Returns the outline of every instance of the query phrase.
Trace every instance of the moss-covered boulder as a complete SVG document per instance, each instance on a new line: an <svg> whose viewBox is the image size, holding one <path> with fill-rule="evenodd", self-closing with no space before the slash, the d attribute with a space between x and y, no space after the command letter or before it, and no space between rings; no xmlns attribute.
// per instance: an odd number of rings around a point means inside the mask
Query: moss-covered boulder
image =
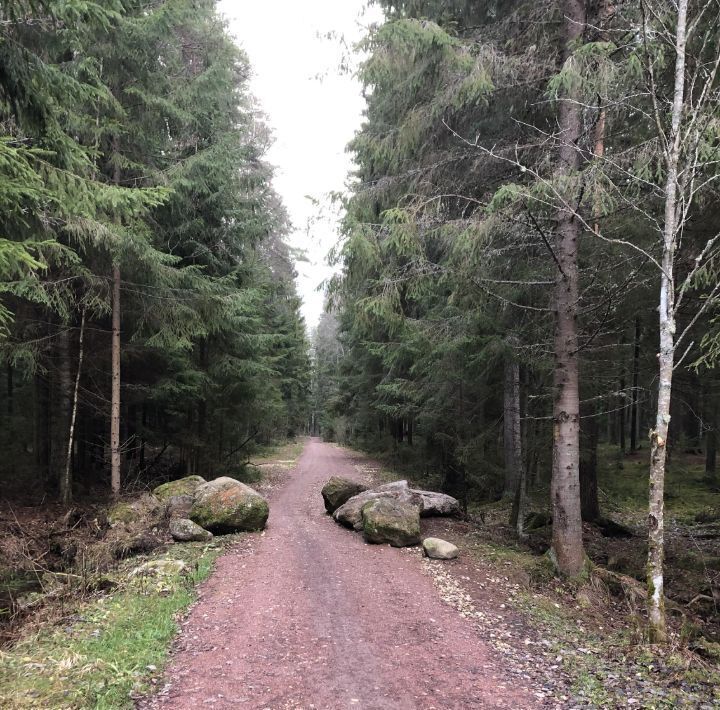
<svg viewBox="0 0 720 710"><path fill-rule="evenodd" d="M159 499L164 502L173 497L182 496L193 496L199 486L206 483L205 479L198 475L192 475L183 478L168 482L157 487L153 490L153 494Z"/></svg>
<svg viewBox="0 0 720 710"><path fill-rule="evenodd" d="M228 477L221 477L198 487L195 493L195 500L189 516L191 520L207 530L217 534L226 534L243 531L256 531L264 529L269 513L269 505L263 497L247 485Z"/></svg>
<svg viewBox="0 0 720 710"><path fill-rule="evenodd" d="M323 487L321 491L327 513L331 514L351 498L366 490L366 487L346 478L332 476L329 480Z"/></svg>
<svg viewBox="0 0 720 710"><path fill-rule="evenodd" d="M366 503L362 509L363 533L367 542L377 544L389 544L395 547L415 545L420 542L420 507L412 503L390 498L379 498Z"/></svg>
<svg viewBox="0 0 720 710"><path fill-rule="evenodd" d="M162 513L160 502L156 497L148 494L144 494L133 500L118 501L107 510L107 521L111 528L120 527L150 527L158 520Z"/></svg>
<svg viewBox="0 0 720 710"><path fill-rule="evenodd" d="M396 500L410 505L418 509L418 515L423 507L422 497L416 492L410 489L406 480L401 480L359 493L351 498L334 512L333 517L339 523L347 527L357 530L363 530L362 508L370 501L383 499Z"/></svg>
<svg viewBox="0 0 720 710"><path fill-rule="evenodd" d="M120 502L113 505L107 512L107 519L108 523L112 528L118 525L135 523L141 519L141 512L130 502Z"/></svg>
<svg viewBox="0 0 720 710"><path fill-rule="evenodd" d="M212 533L206 530L191 520L183 518L177 518L170 521L169 527L169 531L174 540L180 542L207 542L213 538Z"/></svg>

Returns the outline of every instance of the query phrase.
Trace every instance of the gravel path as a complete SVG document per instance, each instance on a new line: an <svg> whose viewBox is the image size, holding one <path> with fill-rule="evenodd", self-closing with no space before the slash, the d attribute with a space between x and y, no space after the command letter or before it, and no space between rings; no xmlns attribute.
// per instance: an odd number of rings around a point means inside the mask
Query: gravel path
<svg viewBox="0 0 720 710"><path fill-rule="evenodd" d="M219 559L216 570L202 589L201 597L183 626L160 694L139 705L144 708L225 708L335 710L358 708L365 710L438 710L488 708L532 708L540 704L503 666L504 661L457 612L441 601L430 577L422 573L417 557L389 547L366 545L361 536L336 525L324 511L320 489L331 475L361 478L348 455L335 446L312 439L307 445L287 483L273 494L268 529Z"/></svg>

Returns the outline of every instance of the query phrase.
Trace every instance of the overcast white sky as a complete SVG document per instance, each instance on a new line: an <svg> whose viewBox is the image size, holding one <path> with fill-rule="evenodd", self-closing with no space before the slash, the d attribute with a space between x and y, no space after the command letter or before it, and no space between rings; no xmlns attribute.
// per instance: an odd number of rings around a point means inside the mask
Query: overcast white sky
<svg viewBox="0 0 720 710"><path fill-rule="evenodd" d="M344 149L361 122L364 105L359 84L352 75L338 71L343 54L341 36L350 46L362 37L368 23L380 17L376 8L364 12L364 0L266 0L262 3L243 0L220 0L219 9L229 22L231 32L248 54L255 73L252 89L268 119L276 140L267 158L276 168L275 186L290 214L295 230L290 238L291 245L305 250L310 261L298 263L298 290L304 302L303 311L309 329L315 326L323 308L323 295L316 289L332 272L325 262L327 253L337 239L336 225L332 219L316 223L307 231L308 221L317 218L318 210L306 196L319 200L328 210L328 192L343 190L351 164L351 158ZM335 33L336 39L326 39L327 33Z"/></svg>

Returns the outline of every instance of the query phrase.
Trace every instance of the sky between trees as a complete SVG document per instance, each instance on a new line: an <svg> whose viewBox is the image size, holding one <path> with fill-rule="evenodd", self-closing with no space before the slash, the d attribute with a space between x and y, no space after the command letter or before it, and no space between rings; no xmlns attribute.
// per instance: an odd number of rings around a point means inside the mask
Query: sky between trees
<svg viewBox="0 0 720 710"><path fill-rule="evenodd" d="M367 24L382 17L377 6L365 10L363 0L316 0L300 3L290 0L268 3L247 3L240 0L221 0L218 8L228 20L231 33L248 53L254 72L251 87L274 132L275 141L267 158L277 168L274 184L290 215L294 228L290 240L291 246L306 251L308 260L297 263L299 295L303 298L303 313L309 330L315 326L323 308L323 293L317 288L334 270L324 262L326 255L337 239L336 216L328 198L329 193L341 189L352 166L352 157L344 150L360 124L365 101L353 69L342 65L348 61L357 62L357 56L350 57L349 48L362 37Z"/></svg>

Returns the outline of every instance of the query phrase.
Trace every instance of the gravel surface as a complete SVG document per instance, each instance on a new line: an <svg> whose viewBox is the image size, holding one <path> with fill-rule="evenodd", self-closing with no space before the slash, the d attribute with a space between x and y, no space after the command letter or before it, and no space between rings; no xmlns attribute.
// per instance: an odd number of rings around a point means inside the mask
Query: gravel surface
<svg viewBox="0 0 720 710"><path fill-rule="evenodd" d="M398 710L439 710L485 708L533 708L545 705L502 655L458 611L442 601L418 556L391 547L366 545L360 535L339 527L325 514L320 489L331 475L363 479L351 457L341 449L314 439L309 442L286 484L271 492L271 514L266 532L251 537L218 560L216 571L201 590L201 598L184 622L159 694L140 703L138 708L270 708Z"/></svg>

